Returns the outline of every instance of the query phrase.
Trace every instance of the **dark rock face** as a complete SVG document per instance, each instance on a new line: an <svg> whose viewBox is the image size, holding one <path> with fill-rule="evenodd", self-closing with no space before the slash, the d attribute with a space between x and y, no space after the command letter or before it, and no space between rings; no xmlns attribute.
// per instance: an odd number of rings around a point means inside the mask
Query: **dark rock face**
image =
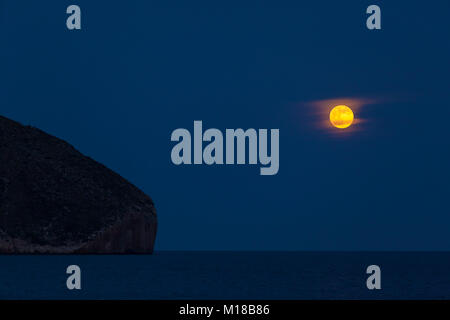
<svg viewBox="0 0 450 320"><path fill-rule="evenodd" d="M155 239L157 224L156 212L152 200L140 190L106 167L83 155L66 142L49 135L38 129L20 124L0 116L0 253L152 253Z"/></svg>

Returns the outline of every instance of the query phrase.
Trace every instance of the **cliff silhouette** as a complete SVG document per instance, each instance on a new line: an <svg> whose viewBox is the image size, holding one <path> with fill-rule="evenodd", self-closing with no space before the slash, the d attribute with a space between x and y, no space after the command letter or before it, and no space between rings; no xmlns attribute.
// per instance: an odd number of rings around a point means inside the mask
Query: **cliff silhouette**
<svg viewBox="0 0 450 320"><path fill-rule="evenodd" d="M114 172L90 158L83 155L69 144L36 128L22 125L0 115L0 253L152 253L157 230L157 218L153 201L139 189Z"/></svg>

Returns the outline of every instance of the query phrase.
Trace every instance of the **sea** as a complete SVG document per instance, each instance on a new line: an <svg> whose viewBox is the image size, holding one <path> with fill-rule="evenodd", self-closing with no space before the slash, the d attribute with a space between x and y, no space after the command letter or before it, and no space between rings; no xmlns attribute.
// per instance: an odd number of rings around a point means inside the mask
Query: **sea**
<svg viewBox="0 0 450 320"><path fill-rule="evenodd" d="M31 299L91 299L95 300L112 299L150 299L155 300L190 299L220 300L224 299L293 300L388 299L450 299L450 252L173 252L163 252L146 255L0 255L0 299L26 300ZM81 271L81 290L69 290L65 283L69 276L66 272L69 265L78 265ZM380 289L368 290L366 283L369 275L366 268L372 264L380 267Z"/></svg>

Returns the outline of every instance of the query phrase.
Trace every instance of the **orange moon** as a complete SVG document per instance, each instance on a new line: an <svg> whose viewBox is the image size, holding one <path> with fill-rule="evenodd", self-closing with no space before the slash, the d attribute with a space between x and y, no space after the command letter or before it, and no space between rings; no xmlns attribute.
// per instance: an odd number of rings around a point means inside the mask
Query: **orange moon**
<svg viewBox="0 0 450 320"><path fill-rule="evenodd" d="M353 111L347 106L345 105L338 105L333 108L330 113L329 117L331 124L337 128L344 129L349 127L353 123L354 117Z"/></svg>

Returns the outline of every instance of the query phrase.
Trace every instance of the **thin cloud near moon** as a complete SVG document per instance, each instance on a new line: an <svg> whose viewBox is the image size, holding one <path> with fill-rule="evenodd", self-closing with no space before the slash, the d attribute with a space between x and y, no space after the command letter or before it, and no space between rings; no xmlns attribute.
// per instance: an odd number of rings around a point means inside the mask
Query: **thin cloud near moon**
<svg viewBox="0 0 450 320"><path fill-rule="evenodd" d="M333 134L347 134L362 129L362 124L368 120L361 117L361 111L364 106L376 103L377 99L353 97L345 97L343 98L333 98L321 100L317 100L301 103L304 106L308 107L310 112L308 112L312 118L311 120L314 126L315 127ZM337 130L331 123L329 117L330 112L334 107L339 105L344 105L350 107L354 114L354 119L352 125L344 130Z"/></svg>

